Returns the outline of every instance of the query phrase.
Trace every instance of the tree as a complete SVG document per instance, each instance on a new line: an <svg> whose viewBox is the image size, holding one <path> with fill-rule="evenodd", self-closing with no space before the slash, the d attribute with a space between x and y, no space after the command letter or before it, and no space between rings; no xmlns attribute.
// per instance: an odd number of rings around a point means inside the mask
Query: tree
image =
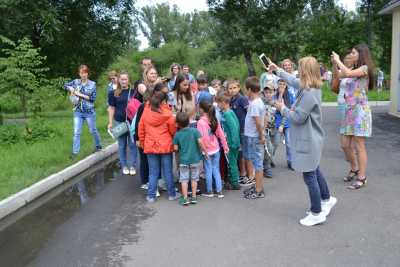
<svg viewBox="0 0 400 267"><path fill-rule="evenodd" d="M151 48L159 48L162 44L171 43L178 41L185 42L191 47L198 47L209 39L212 27L212 19L207 12L200 12L196 11L192 13L181 13L175 4L172 8L166 3L150 6L144 6L138 14L137 21L140 29L148 40Z"/></svg>
<svg viewBox="0 0 400 267"><path fill-rule="evenodd" d="M35 48L41 48L41 53L47 57L47 63L50 69L49 74L54 77L59 76L71 76L76 74L76 69L79 64L86 63L91 67L94 76L107 66L115 57L129 47L137 47L138 43L135 38L136 26L131 18L135 14L134 1L130 0L86 0L82 1L68 0L15 0L13 1L0 1L0 32L15 42L27 36Z"/></svg>
<svg viewBox="0 0 400 267"><path fill-rule="evenodd" d="M33 47L32 43L28 38L24 38L16 44L9 40L3 38L11 48L3 48L2 51L6 57L0 58L0 93L9 93L15 96L20 101L24 117L26 120L28 110L33 111L36 115L41 109L41 107L44 102L46 92L42 90L49 84L49 80L44 77L49 68L44 67L44 62L46 58L40 55L40 49Z"/></svg>
<svg viewBox="0 0 400 267"><path fill-rule="evenodd" d="M297 48L291 49L299 44L289 42L286 38L286 36L295 37L291 39L297 39L297 34L289 36L297 31L286 32L280 30L281 25L287 28L292 28L306 5L306 1L295 0L275 1L251 0L228 0L224 1L220 0L208 0L209 9L212 15L217 21L214 38L220 51L229 56L243 55L247 64L249 76L255 75L255 69L252 60L252 53L266 52L277 57L277 53L283 45L292 50L297 50Z"/></svg>

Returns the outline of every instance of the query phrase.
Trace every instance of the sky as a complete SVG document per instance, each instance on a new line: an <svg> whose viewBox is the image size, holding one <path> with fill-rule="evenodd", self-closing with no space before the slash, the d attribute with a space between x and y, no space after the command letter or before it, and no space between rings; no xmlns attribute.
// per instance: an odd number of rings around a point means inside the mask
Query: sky
<svg viewBox="0 0 400 267"><path fill-rule="evenodd" d="M206 0L137 0L136 6L138 7L154 5L160 3L169 3L170 6L177 5L181 11L185 13L189 13L195 10L202 11L208 9L207 2ZM356 7L356 1L352 0L338 0L339 4L340 4L347 9L354 11ZM142 50L148 47L148 43L147 40L139 30L139 39L141 43L140 50Z"/></svg>

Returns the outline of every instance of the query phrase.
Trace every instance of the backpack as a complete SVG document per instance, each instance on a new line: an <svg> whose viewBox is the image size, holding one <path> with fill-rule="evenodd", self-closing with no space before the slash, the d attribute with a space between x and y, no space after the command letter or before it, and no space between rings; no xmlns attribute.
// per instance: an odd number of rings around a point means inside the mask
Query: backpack
<svg viewBox="0 0 400 267"><path fill-rule="evenodd" d="M132 99L129 100L127 106L126 110L127 118L132 121L135 116L137 111L142 103L137 99L135 98L136 94Z"/></svg>

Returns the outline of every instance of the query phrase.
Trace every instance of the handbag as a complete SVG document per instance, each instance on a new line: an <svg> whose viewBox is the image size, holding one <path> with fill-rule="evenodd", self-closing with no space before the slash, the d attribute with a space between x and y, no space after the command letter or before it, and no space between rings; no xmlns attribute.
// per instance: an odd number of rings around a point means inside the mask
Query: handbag
<svg viewBox="0 0 400 267"><path fill-rule="evenodd" d="M113 139L116 139L127 133L129 133L131 138L132 138L131 131L131 127L129 122L128 121L128 115L126 112L126 117L124 122L119 122L109 130L109 133ZM131 91L131 89L129 89L128 98L128 104L129 102Z"/></svg>

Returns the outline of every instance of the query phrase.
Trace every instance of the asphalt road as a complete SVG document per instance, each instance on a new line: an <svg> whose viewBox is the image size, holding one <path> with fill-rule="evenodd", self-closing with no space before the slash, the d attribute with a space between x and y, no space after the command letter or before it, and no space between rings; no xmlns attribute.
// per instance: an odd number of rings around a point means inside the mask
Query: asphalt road
<svg viewBox="0 0 400 267"><path fill-rule="evenodd" d="M373 136L367 142L369 158L367 187L355 192L347 190L341 178L350 170L340 149L336 118L336 108L324 108L324 119L327 136L321 167L328 181L332 194L338 198L338 203L325 224L310 228L299 225L298 221L309 207L308 195L300 174L285 169L282 145L279 151L273 179L264 180L266 198L259 200L245 200L239 191L226 192L225 199L201 199L197 206L181 207L175 202L169 202L164 194L155 204L147 204L144 200L145 193L138 189L138 179L126 176L120 177L108 185L79 209L46 233L45 241L35 248L28 262L19 262L18 266L130 266L222 266L400 266L400 120L385 114L386 107L374 108L374 121ZM34 224L31 231L35 232Z"/></svg>

